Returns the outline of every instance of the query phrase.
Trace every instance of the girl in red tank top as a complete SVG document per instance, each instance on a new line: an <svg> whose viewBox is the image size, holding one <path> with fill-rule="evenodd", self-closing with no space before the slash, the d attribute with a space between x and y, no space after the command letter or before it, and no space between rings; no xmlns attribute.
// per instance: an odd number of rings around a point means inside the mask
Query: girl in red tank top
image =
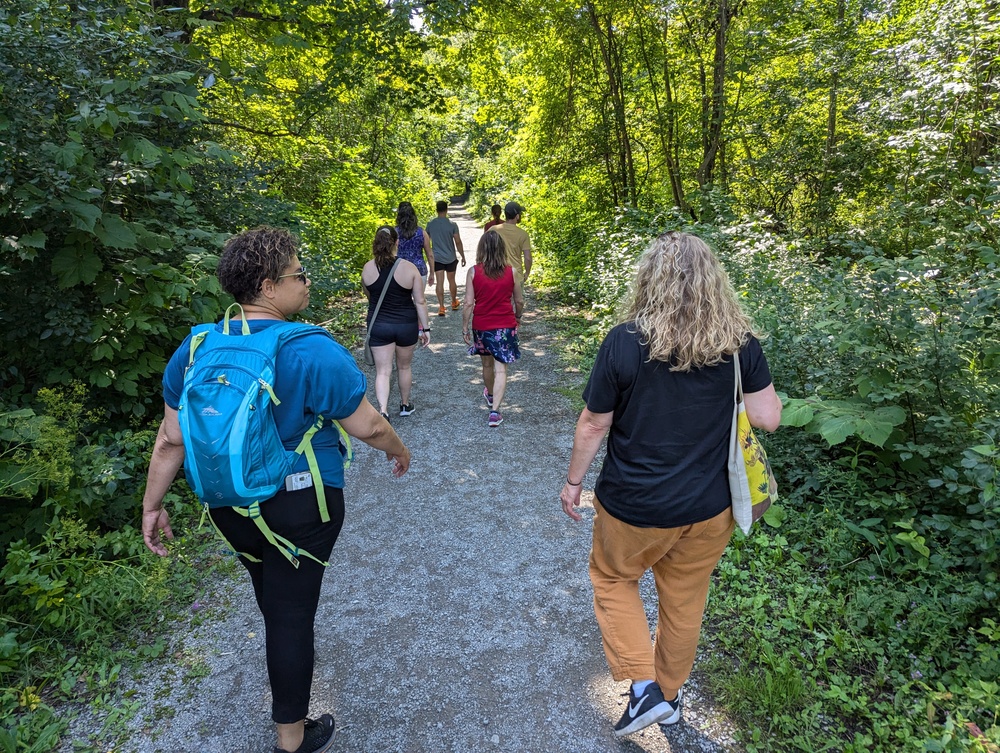
<svg viewBox="0 0 1000 753"><path fill-rule="evenodd" d="M484 386L483 395L490 409L488 425L496 428L503 420L499 409L505 393L507 365L519 359L520 355L517 333L517 327L523 311L524 299L520 283L514 279L512 267L506 263L506 251L502 237L496 233L485 233L479 242L477 249L477 264L467 272L465 301L463 309L463 337L468 346L468 353L481 357Z"/></svg>

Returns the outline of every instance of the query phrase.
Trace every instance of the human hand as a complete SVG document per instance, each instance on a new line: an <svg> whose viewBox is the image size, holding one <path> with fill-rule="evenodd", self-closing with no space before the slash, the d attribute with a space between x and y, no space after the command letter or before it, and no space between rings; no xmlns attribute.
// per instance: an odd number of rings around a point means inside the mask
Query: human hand
<svg viewBox="0 0 1000 753"><path fill-rule="evenodd" d="M422 330L418 335L418 340L421 346L426 346L429 344L430 336L428 330Z"/></svg>
<svg viewBox="0 0 1000 753"><path fill-rule="evenodd" d="M403 453L395 455L387 452L387 459L393 462L391 472L394 477L399 478L407 472L411 461L411 455L408 449L404 448Z"/></svg>
<svg viewBox="0 0 1000 753"><path fill-rule="evenodd" d="M463 339L466 344L471 344L471 332L469 331L463 331L462 333Z"/></svg>
<svg viewBox="0 0 1000 753"><path fill-rule="evenodd" d="M169 521L169 513L161 507L155 510L143 510L142 517L142 527L144 543L150 551L159 556L168 556L168 551L163 544L160 537L161 530L167 539L173 539L174 537Z"/></svg>
<svg viewBox="0 0 1000 753"><path fill-rule="evenodd" d="M582 484L578 485L571 485L567 481L560 493L560 499L564 513L574 520L578 521L582 520L582 515L574 509L580 506L581 502L580 498L582 490Z"/></svg>

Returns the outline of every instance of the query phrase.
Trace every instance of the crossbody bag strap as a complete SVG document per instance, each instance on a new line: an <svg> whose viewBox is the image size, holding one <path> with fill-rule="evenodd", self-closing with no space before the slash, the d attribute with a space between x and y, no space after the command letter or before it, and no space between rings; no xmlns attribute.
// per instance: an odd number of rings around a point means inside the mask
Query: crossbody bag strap
<svg viewBox="0 0 1000 753"><path fill-rule="evenodd" d="M371 335L372 325L374 324L387 291L390 283L394 276L394 272L400 261L398 257L390 269L390 273L384 285L370 322L369 322L364 342L366 346Z"/></svg>

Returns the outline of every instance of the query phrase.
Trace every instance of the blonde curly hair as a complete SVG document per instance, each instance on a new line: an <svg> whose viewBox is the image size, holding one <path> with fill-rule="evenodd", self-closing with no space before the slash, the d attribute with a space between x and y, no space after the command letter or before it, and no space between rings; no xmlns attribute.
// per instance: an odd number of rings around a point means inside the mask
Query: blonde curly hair
<svg viewBox="0 0 1000 753"><path fill-rule="evenodd" d="M649 360L670 362L672 371L686 371L720 363L724 356L736 353L754 332L751 319L743 310L726 272L708 245L697 236L680 232L667 232L655 239L640 257L621 321L633 323L649 350Z"/></svg>

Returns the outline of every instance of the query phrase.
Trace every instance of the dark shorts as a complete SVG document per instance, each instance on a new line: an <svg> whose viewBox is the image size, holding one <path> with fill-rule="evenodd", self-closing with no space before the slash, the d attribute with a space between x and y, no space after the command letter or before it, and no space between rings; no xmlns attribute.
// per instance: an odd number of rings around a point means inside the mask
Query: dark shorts
<svg viewBox="0 0 1000 753"><path fill-rule="evenodd" d="M468 350L469 355L492 356L495 360L505 363L512 363L520 358L519 344L516 327L482 331L473 329L472 334L473 341Z"/></svg>
<svg viewBox="0 0 1000 753"><path fill-rule="evenodd" d="M457 258L451 262L447 263L439 262L435 259L435 272L444 272L453 273L457 270L458 262Z"/></svg>
<svg viewBox="0 0 1000 753"><path fill-rule="evenodd" d="M372 328L369 341L371 346L375 347L395 344L402 347L408 347L416 344L418 339L418 322L404 323L381 323L376 320Z"/></svg>

